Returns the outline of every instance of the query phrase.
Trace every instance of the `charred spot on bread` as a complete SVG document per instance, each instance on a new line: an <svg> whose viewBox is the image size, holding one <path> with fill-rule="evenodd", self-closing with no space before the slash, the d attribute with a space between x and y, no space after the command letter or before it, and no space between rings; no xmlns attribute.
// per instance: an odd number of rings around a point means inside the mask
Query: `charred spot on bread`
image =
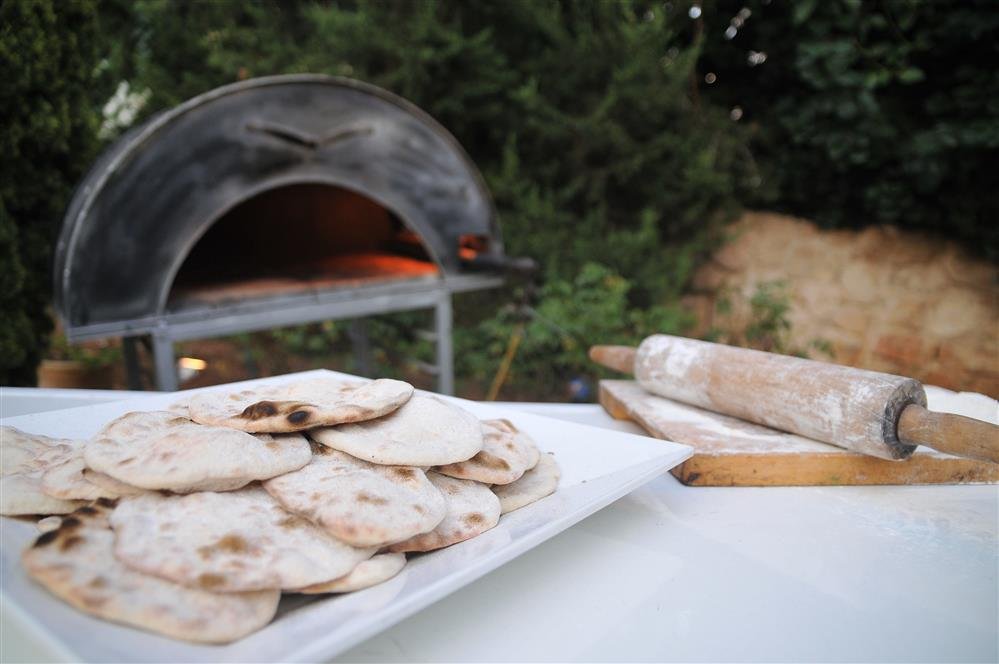
<svg viewBox="0 0 999 664"><path fill-rule="evenodd" d="M404 479L411 479L415 477L415 473L414 469L406 467L397 467L392 467L392 473L398 477Z"/></svg>
<svg viewBox="0 0 999 664"><path fill-rule="evenodd" d="M198 586L206 590L210 590L219 587L225 583L225 579L221 576L217 574L208 573L204 573L198 576L197 581Z"/></svg>
<svg viewBox="0 0 999 664"><path fill-rule="evenodd" d="M288 421L293 424L300 424L305 422L309 420L311 416L311 413L305 410L296 410L288 415L287 418Z"/></svg>
<svg viewBox="0 0 999 664"><path fill-rule="evenodd" d="M280 528L290 529L304 526L306 522L300 517L293 515L289 515L277 523Z"/></svg>
<svg viewBox="0 0 999 664"><path fill-rule="evenodd" d="M491 469L506 470L510 470L510 465L506 460L495 456L484 451L477 454L473 459L473 461Z"/></svg>
<svg viewBox="0 0 999 664"><path fill-rule="evenodd" d="M356 500L361 503L367 503L375 505L385 505L389 503L386 499L377 496L373 496L363 491L356 494Z"/></svg>
<svg viewBox="0 0 999 664"><path fill-rule="evenodd" d="M328 455L333 453L332 449L320 443L310 440L310 447L313 454L318 455Z"/></svg>
<svg viewBox="0 0 999 664"><path fill-rule="evenodd" d="M34 541L33 547L40 547L45 546L49 544L55 540L58 536L58 530L54 530L42 534Z"/></svg>
<svg viewBox="0 0 999 664"><path fill-rule="evenodd" d="M73 516L68 516L62 520L58 529L61 530L68 530L77 528L82 525L82 522L77 518Z"/></svg>
<svg viewBox="0 0 999 664"><path fill-rule="evenodd" d="M278 412L278 408L273 402L264 400L257 402L246 407L238 417L246 419L255 420L276 415Z"/></svg>
<svg viewBox="0 0 999 664"><path fill-rule="evenodd" d="M219 540L215 545L217 548L223 551L233 553L245 553L249 548L247 543L241 536L234 534L228 534Z"/></svg>
<svg viewBox="0 0 999 664"><path fill-rule="evenodd" d="M465 523L471 526L476 526L481 524L485 522L485 517L480 513L474 512L476 513L471 513L465 516L463 519Z"/></svg>

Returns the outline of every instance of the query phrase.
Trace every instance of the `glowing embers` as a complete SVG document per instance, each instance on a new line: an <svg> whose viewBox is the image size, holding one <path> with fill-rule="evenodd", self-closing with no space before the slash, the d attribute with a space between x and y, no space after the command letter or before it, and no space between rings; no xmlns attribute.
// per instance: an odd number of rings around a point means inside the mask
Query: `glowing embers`
<svg viewBox="0 0 999 664"><path fill-rule="evenodd" d="M489 243L488 237L477 235L462 235L459 239L459 256L462 261L473 261L478 255L487 251Z"/></svg>
<svg viewBox="0 0 999 664"><path fill-rule="evenodd" d="M296 266L294 273L287 276L269 275L196 284L177 285L171 295L171 308L197 304L215 304L244 299L337 288L355 288L384 281L435 278L439 275L439 268L432 262L386 253L363 253L333 256L305 265Z"/></svg>
<svg viewBox="0 0 999 664"><path fill-rule="evenodd" d="M428 254L420 237L407 228L395 214L371 199L346 189L327 185L301 184L270 190L241 202L211 225L189 253L174 280L169 305L172 311L194 305L208 305L336 288L357 288L372 282L438 278L439 268Z"/></svg>

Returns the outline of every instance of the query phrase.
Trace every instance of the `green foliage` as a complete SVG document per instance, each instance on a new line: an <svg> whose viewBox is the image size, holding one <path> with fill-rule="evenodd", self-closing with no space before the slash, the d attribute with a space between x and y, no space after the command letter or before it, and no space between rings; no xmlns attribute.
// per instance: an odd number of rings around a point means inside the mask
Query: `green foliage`
<svg viewBox="0 0 999 664"><path fill-rule="evenodd" d="M721 293L715 302L715 313L719 323L705 335L708 340L782 354L806 357L815 352L828 356L833 356L831 343L822 339L812 339L802 348L791 342L792 323L789 317L791 306L788 284L782 280L760 282L748 300L748 318L741 326L737 326L730 320L736 308L732 301L733 293Z"/></svg>
<svg viewBox="0 0 999 664"><path fill-rule="evenodd" d="M284 351L300 355L318 357L330 356L341 341L342 336L340 327L336 322L330 321L284 328L269 331L269 335Z"/></svg>
<svg viewBox="0 0 999 664"><path fill-rule="evenodd" d="M787 347L787 336L792 328L788 315L791 307L786 282L780 281L759 283L750 300L751 319L745 330L745 338L749 346L767 351L783 352Z"/></svg>
<svg viewBox="0 0 999 664"><path fill-rule="evenodd" d="M74 345L69 343L62 334L54 334L51 339L46 355L46 359L61 360L66 360L78 362L89 368L98 368L111 366L122 361L123 355L121 347L117 342L110 340L105 340L90 342L85 345Z"/></svg>
<svg viewBox="0 0 999 664"><path fill-rule="evenodd" d="M585 345L623 336L626 329L654 329L654 323L678 330L677 299L699 257L711 244L721 223L735 211L737 199L756 179L740 129L714 107L700 105L687 94L699 46L677 30L685 21L669 20L647 3L588 0L491 2L447 0L412 2L173 2L141 0L130 5L132 16L122 40L134 45L130 56L114 60L133 90L150 92L147 114L219 85L250 76L309 71L361 78L387 88L423 107L454 134L482 171L499 207L508 254L534 256L543 266L542 300L514 365L513 381L534 392L536 375L593 372L584 356ZM485 382L493 376L514 323L512 314L496 313L510 297L504 294L459 302L458 370ZM416 321L405 316L373 321L371 335L379 370L398 365L401 356L428 357L431 348L412 334Z"/></svg>
<svg viewBox="0 0 999 664"><path fill-rule="evenodd" d="M720 0L707 6L704 19L708 35L700 71L717 73L717 83L703 90L712 101L743 109L743 120L754 132L753 151L769 173L779 197L761 201L833 226L855 227L871 224L887 224L942 233L996 258L999 254L999 196L995 196L995 164L999 158L999 74L995 65L999 40L999 13L993 0L918 0L765 2L761 0ZM744 5L753 12L732 40L725 40L721 34ZM752 68L746 61L749 50L766 52L767 61Z"/></svg>
<svg viewBox="0 0 999 664"><path fill-rule="evenodd" d="M797 1L727 0L704 1L701 19L688 18L689 2L558 0L371 2L340 0L181 1L162 0L7 0L0 5L0 53L4 125L0 185L0 382L29 382L49 327L43 308L50 292L49 263L54 231L73 183L92 160L100 108L122 81L148 100L142 114L154 113L217 86L253 76L311 71L372 81L415 102L452 131L483 172L500 212L508 254L536 257L543 266L538 302L513 366L511 391L538 395L568 376L593 372L582 352L588 343L636 340L645 330L682 331L685 322L676 305L692 271L740 202L772 206L839 227L886 223L944 233L997 256L999 204L992 167L999 153L999 71L995 67L999 14L988 0ZM459 298L458 371L487 385L524 313L505 294ZM377 370L397 369L406 357L428 357L431 348L414 333L427 322L419 314L404 314L371 323ZM779 291L761 293L745 343L780 346L782 333ZM307 328L276 335L278 345L316 358L340 343L338 328ZM763 64L748 65L749 50L767 53ZM721 35L738 15L738 32L731 40Z"/></svg>
<svg viewBox="0 0 999 664"><path fill-rule="evenodd" d="M525 324L523 340L518 349L511 376L515 392L527 392L539 398L560 398L566 381L574 377L595 374L595 369L587 357L588 347L596 343L615 344L635 344L653 332L677 333L692 323L688 315L677 305L637 308L629 304L629 293L634 287L628 280L606 266L593 262L585 264L573 280L550 279L541 291L537 306L530 312L511 305L475 326L458 330L456 336L458 367L462 375L489 384L518 324Z"/></svg>
<svg viewBox="0 0 999 664"><path fill-rule="evenodd" d="M90 0L6 0L0 4L0 127L0 155L0 299L0 385L29 385L35 382L35 368L44 351L52 324L45 309L51 293L51 252L61 216L72 187L97 150L95 105L101 91L93 82L98 53L96 3Z"/></svg>

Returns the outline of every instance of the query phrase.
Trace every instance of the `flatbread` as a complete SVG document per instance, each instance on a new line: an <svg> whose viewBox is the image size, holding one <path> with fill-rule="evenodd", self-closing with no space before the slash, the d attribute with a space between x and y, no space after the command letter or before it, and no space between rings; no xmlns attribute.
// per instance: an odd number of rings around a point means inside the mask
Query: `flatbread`
<svg viewBox="0 0 999 664"><path fill-rule="evenodd" d="M82 449L76 449L69 459L46 470L41 477L41 488L44 493L55 498L92 501L101 498L116 498L122 495L106 489L89 481L85 476L86 466L83 456Z"/></svg>
<svg viewBox="0 0 999 664"><path fill-rule="evenodd" d="M373 463L389 465L424 466L444 465L467 460L482 450L484 442L481 425L475 416L456 406L434 397L416 394L403 406L393 413L376 420L313 430L309 435L317 442Z"/></svg>
<svg viewBox="0 0 999 664"><path fill-rule="evenodd" d="M266 479L303 467L311 458L311 450L305 438L296 434L277 436L262 435L257 436L227 428L202 426L168 411L127 413L107 425L84 448L84 458L87 466L132 486L147 489L161 489L182 493L198 491L224 491L237 489L254 480Z"/></svg>
<svg viewBox="0 0 999 664"><path fill-rule="evenodd" d="M123 499L110 518L116 535L115 556L134 569L189 586L217 592L233 592L274 588L298 588L342 577L375 553L375 549L358 549L342 543L307 521L286 511L258 485L237 491L222 493L204 492L181 496L165 496L154 493Z"/></svg>
<svg viewBox="0 0 999 664"><path fill-rule="evenodd" d="M359 564L355 569L345 576L326 583L309 586L291 591L304 594L342 593L351 592L367 588L384 582L394 577L402 570L406 563L406 555L399 553L386 553L377 555Z"/></svg>
<svg viewBox="0 0 999 664"><path fill-rule="evenodd" d="M542 454L538 463L532 470L528 471L518 480L512 484L494 486L492 490L499 498L503 514L513 511L543 498L553 493L557 488L560 477L560 470L553 456L549 454Z"/></svg>
<svg viewBox="0 0 999 664"><path fill-rule="evenodd" d="M37 521L35 525L39 532L43 533L59 529L62 522L62 516L48 516Z"/></svg>
<svg viewBox="0 0 999 664"><path fill-rule="evenodd" d="M391 413L408 401L413 393L413 387L404 381L381 379L365 383L350 383L331 378L317 378L283 385L247 389L233 393L218 391L195 394L187 403L191 419L202 424L230 427L248 432L289 432L372 419Z"/></svg>
<svg viewBox="0 0 999 664"><path fill-rule="evenodd" d="M71 512L84 503L78 501L66 500L47 495L42 489L42 477L47 470L68 460L81 442L57 439L21 431L13 427L3 426L0 430L0 515L63 514Z"/></svg>
<svg viewBox="0 0 999 664"><path fill-rule="evenodd" d="M315 443L313 460L304 468L264 482L263 487L286 509L307 518L341 541L357 547L380 547L432 530L445 516L448 507L443 496L419 468L373 464Z"/></svg>
<svg viewBox="0 0 999 664"><path fill-rule="evenodd" d="M97 486L111 494L121 497L137 495L147 492L147 490L124 483L106 474L95 471L89 468L85 468L83 472L83 478L88 482Z"/></svg>
<svg viewBox="0 0 999 664"><path fill-rule="evenodd" d="M500 504L498 499L487 486L476 482L448 477L431 471L427 473L427 477L446 497L448 504L448 513L442 522L432 531L388 547L389 552L405 552L428 551L441 548L472 538L494 527L498 522L500 515Z"/></svg>
<svg viewBox="0 0 999 664"><path fill-rule="evenodd" d="M489 484L507 484L515 481L538 463L540 452L530 437L516 429L512 423L504 419L482 421L484 443L483 450L467 461L436 467L434 471L456 478L467 479Z"/></svg>
<svg viewBox="0 0 999 664"><path fill-rule="evenodd" d="M226 643L242 637L268 624L275 614L280 597L278 590L224 594L189 588L137 572L127 567L112 555L114 537L107 520L107 507L96 504L80 509L64 519L58 529L39 536L32 547L24 552L22 560L28 574L50 592L80 611L105 619L173 637L202 643Z"/></svg>

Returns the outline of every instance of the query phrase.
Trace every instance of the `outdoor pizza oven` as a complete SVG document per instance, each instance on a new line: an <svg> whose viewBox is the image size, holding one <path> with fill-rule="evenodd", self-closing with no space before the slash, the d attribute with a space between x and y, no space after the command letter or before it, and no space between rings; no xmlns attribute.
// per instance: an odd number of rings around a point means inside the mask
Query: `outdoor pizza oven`
<svg viewBox="0 0 999 664"><path fill-rule="evenodd" d="M359 319L367 315L420 308L435 308L438 388L452 391L451 296L456 292L499 286L508 263L491 199L482 177L456 140L440 125L415 106L379 88L352 80L316 75L293 75L253 79L213 90L154 117L125 134L100 157L78 187L65 218L55 258L55 305L70 341L107 337L123 337L131 382L137 375L135 340L145 337L151 342L159 389L177 389L173 342L328 319Z"/></svg>

